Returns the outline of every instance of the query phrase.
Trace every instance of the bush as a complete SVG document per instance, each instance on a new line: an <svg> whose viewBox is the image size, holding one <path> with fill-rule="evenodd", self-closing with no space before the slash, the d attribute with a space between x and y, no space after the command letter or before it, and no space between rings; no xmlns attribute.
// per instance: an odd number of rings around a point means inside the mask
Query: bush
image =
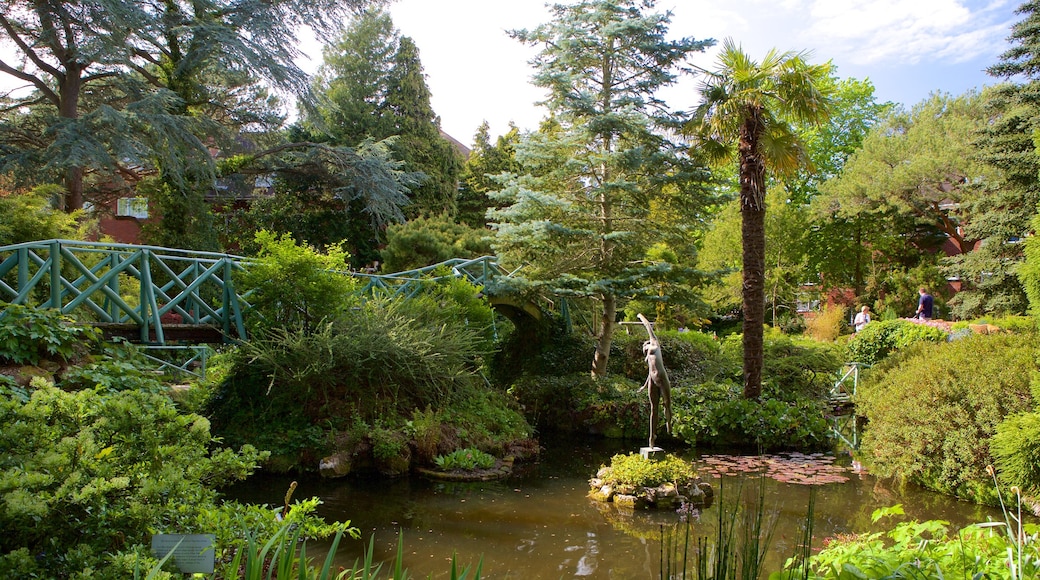
<svg viewBox="0 0 1040 580"><path fill-rule="evenodd" d="M830 443L828 426L819 400L811 398L802 398L789 401L766 398L759 401L744 400L742 387L733 382L720 384L712 383L673 389L674 434L693 446L705 447L740 448L760 452L767 452L788 449L823 449Z"/></svg>
<svg viewBox="0 0 1040 580"><path fill-rule="evenodd" d="M649 405L646 393L639 391L640 383L613 374L598 381L585 372L562 376L524 376L510 386L508 392L519 402L527 419L543 430L599 434L611 437L643 437L648 434L649 416Z"/></svg>
<svg viewBox="0 0 1040 580"><path fill-rule="evenodd" d="M85 354L100 338L100 332L93 327L76 325L72 318L61 314L57 309L44 309L4 303L0 303L3 309L0 321L0 360L20 364L34 365L45 359L57 358L67 362L75 356Z"/></svg>
<svg viewBox="0 0 1040 580"><path fill-rule="evenodd" d="M1026 411L1031 407L1030 374L1035 368L1035 346L1013 335L971 337L946 344L921 344L865 374L856 397L857 412L869 420L862 444L864 460L878 476L896 476L940 492L983 503L992 502L992 485L986 477L986 466L993 462L989 451L990 441L998 426L1008 415Z"/></svg>
<svg viewBox="0 0 1040 580"><path fill-rule="evenodd" d="M843 534L828 539L823 549L810 558L808 570L793 568L776 577L799 577L819 579L876 578L1035 578L1040 569L1037 564L1040 553L1035 524L1025 524L1022 539L1015 539L1015 532L1008 530L993 532L991 527L969 526L952 534L948 522L934 520L923 522L911 521L897 524L889 531L860 534ZM901 505L874 511L873 518L875 522L885 515L903 514Z"/></svg>
<svg viewBox="0 0 1040 580"><path fill-rule="evenodd" d="M369 299L312 332L273 329L229 355L233 361L222 384L215 389L208 407L216 430L229 441L261 444L290 466L317 462L317 458L327 453L336 433L350 429L352 418L371 425L405 426L418 409L433 409L444 424L465 430L473 445L500 446L513 436L526 437L531 430L506 396L487 388L479 373L490 348L490 330L480 322L493 316L486 302L474 298L475 290L467 283L431 284L421 295L408 299ZM424 434L423 460L431 461L437 433Z"/></svg>
<svg viewBox="0 0 1040 580"><path fill-rule="evenodd" d="M805 322L806 327L805 332L809 337L819 341L831 342L835 341L842 332L846 318L846 310L844 306L835 304L833 305L827 305L819 312L811 318L807 318Z"/></svg>
<svg viewBox="0 0 1040 580"><path fill-rule="evenodd" d="M298 245L289 234L278 237L267 231L262 230L256 233L256 242L261 245L257 261L249 266L241 277L241 289L247 292L254 316L249 317L252 325L257 329L282 328L312 331L320 326L321 321L331 319L358 301L354 296L357 281L348 275L335 273L349 271L349 255L339 246L329 247L324 255L311 248Z"/></svg>
<svg viewBox="0 0 1040 580"><path fill-rule="evenodd" d="M1035 496L1040 495L1040 414L1034 412L1012 415L997 426L996 432L990 442L990 451L994 458L996 467L1002 481L1011 486L1017 486L1027 494Z"/></svg>
<svg viewBox="0 0 1040 580"><path fill-rule="evenodd" d="M948 334L939 328L902 319L894 320L875 321L869 324L852 338L847 345L847 360L873 365L879 362L895 350L903 349L920 342L941 342L947 340Z"/></svg>
<svg viewBox="0 0 1040 580"><path fill-rule="evenodd" d="M193 526L203 510L216 507L216 488L245 478L265 455L246 445L238 452L214 446L207 419L197 415L180 415L168 397L131 390L107 395L91 389L68 393L50 385L36 389L27 404L12 398L0 400L0 507L0 527L9 532L0 536L0 571L25 570L26 563L19 554L30 556L48 577L69 577L87 570L105 570L108 554L146 543L153 532L199 530ZM99 572L99 577L113 577Z"/></svg>
<svg viewBox="0 0 1040 580"><path fill-rule="evenodd" d="M387 244L381 251L384 272L396 272L419 268L442 262L452 258L475 258L493 253L486 238L488 233L484 228L473 228L458 223L448 215L430 217L421 217L399 224L388 225L386 234Z"/></svg>
<svg viewBox="0 0 1040 580"><path fill-rule="evenodd" d="M655 487L665 483L685 482L693 479L696 475L691 463L668 453L663 459L647 459L638 454L619 455L613 455L608 471L602 479L604 484L614 487L621 485L639 487Z"/></svg>

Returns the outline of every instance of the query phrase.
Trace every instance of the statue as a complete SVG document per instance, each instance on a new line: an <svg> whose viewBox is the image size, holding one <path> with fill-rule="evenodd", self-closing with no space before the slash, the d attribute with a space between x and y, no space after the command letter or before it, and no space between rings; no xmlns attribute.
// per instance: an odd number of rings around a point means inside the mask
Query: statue
<svg viewBox="0 0 1040 580"><path fill-rule="evenodd" d="M666 433L671 434L671 424L672 418L670 396L670 381L664 365L661 346L651 324L642 313L637 316L647 330L650 339L643 343L643 350L648 367L648 376L641 390L647 388L650 405L649 447L654 449L662 405L665 415L665 427Z"/></svg>

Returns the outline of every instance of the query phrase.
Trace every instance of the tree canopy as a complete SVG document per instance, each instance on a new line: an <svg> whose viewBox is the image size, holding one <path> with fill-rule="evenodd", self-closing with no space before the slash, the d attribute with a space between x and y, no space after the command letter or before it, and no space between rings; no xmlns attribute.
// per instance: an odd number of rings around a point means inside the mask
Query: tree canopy
<svg viewBox="0 0 1040 580"><path fill-rule="evenodd" d="M537 69L532 81L549 92L545 104L552 116L539 131L528 135L517 145L517 159L524 169L490 197L508 206L490 212L496 232L495 248L511 267L524 266L523 274L535 285L549 287L557 293L593 298L600 305L597 345L591 372L597 377L605 374L619 301L634 294L663 265L646 262L645 252L659 228L650 218L651 200L685 196L693 207L705 203L707 195L700 185L704 171L672 136L684 118L667 107L657 91L672 84L686 65L686 57L713 44L688 38L670 40L666 37L670 14L652 12L655 2L627 0L585 0L574 4L551 6L552 20L532 30L512 31L518 41L541 48L531 64Z"/></svg>

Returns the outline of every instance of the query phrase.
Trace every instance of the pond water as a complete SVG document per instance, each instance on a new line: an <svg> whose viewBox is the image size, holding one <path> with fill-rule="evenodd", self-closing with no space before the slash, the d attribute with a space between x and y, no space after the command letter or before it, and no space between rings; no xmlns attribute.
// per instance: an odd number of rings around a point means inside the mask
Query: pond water
<svg viewBox="0 0 1040 580"><path fill-rule="evenodd" d="M296 498L318 496L324 501L318 512L328 520L349 520L363 532L362 541L343 541L338 552L339 565L350 566L375 534L376 561L390 561L396 552L398 531L404 530L404 566L417 578L447 578L453 553L460 565L483 563L483 578L498 579L540 578L660 578L661 559L660 529L679 522L677 513L622 512L587 498L589 477L614 454L638 450L639 442L570 439L542 441L544 450L536 463L520 466L512 477L497 482L463 483L432 482L416 477L395 480L350 478L341 480L298 479ZM908 519L946 519L956 528L1001 517L1000 512L917 489L902 489L850 469L844 472L849 481L815 486L814 549L830 535L883 529L871 524L871 514L876 508L902 504ZM692 520L691 536L712 536L720 505L732 503L742 493L758 499L760 484L764 491L766 513L776 520L768 569L777 570L802 538L811 487L767 478L728 475L706 478L715 488L717 501ZM260 476L226 491L227 498L279 506L293 476ZM848 466L850 459L838 458L837 465Z"/></svg>

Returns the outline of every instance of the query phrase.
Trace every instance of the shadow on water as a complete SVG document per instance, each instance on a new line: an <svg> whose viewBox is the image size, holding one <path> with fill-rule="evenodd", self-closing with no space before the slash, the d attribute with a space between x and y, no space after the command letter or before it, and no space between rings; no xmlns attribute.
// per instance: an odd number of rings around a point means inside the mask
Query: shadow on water
<svg viewBox="0 0 1040 580"><path fill-rule="evenodd" d="M586 498L589 477L614 454L638 450L640 442L570 438L546 441L539 462L520 467L511 478L496 482L464 483L434 482L415 477L394 480L355 478L341 480L301 479L295 497L319 497L323 502L318 512L328 520L349 520L362 531L363 541L341 543L338 562L348 566L359 558L371 535L375 535L376 561L391 561L396 551L398 530L404 531L404 564L415 577L447 578L453 552L462 566L483 560L484 578L658 578L661 558L659 528L679 521L677 513L625 513ZM956 527L999 518L998 511L916 489L899 490L868 475L851 473L846 483L817 486L814 549L828 536L881 529L870 522L873 510L901 502L909 520L944 519ZM791 555L801 538L809 496L809 487L765 479L766 513L775 514L776 524L767 570L775 570ZM226 497L245 502L278 505L293 477L288 476L259 476L226 491ZM735 490L753 488L758 494L758 477L750 484L738 475L706 479L725 495L735 496ZM718 502L695 519L691 534L712 536Z"/></svg>

